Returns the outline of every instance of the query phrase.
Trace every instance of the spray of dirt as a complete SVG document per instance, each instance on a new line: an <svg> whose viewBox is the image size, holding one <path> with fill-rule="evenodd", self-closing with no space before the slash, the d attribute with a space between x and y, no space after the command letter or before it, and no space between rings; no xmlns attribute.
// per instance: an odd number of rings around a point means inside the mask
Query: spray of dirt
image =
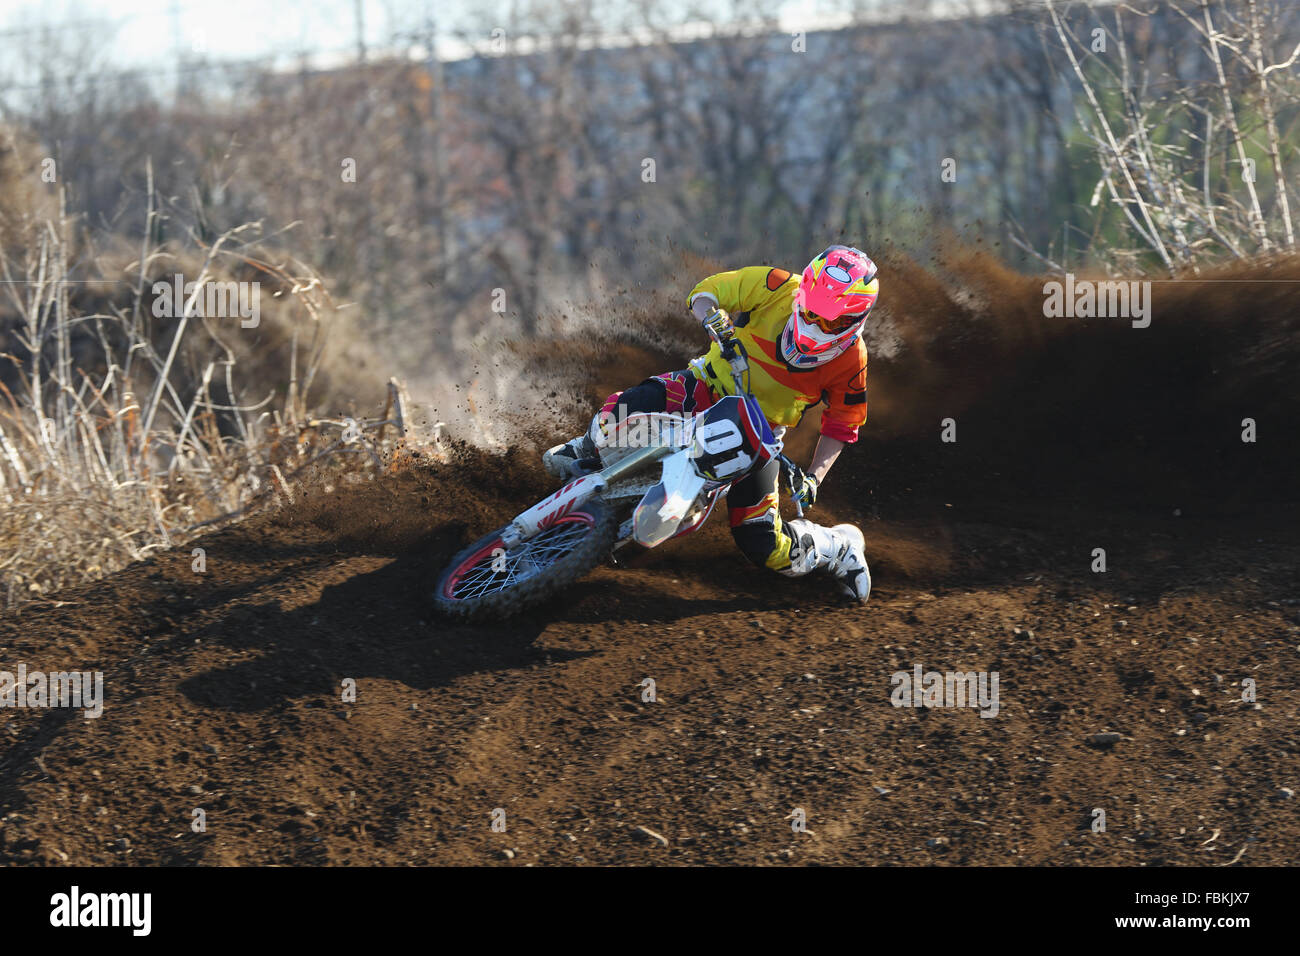
<svg viewBox="0 0 1300 956"><path fill-rule="evenodd" d="M991 494L1068 495L1133 503L1176 502L1183 496L1197 496L1224 504L1292 493L1296 476L1296 444L1281 439L1300 410L1294 379L1300 367L1300 257L1227 266L1201 275L1151 283L1151 326L1137 329L1126 318L1051 318L1044 316L1044 277L1016 274L980 248L954 246L926 266L890 250L881 256L882 296L867 334L872 356L868 383L870 416L859 443L836 469L834 483L847 496L892 489L961 485L971 498ZM429 402L458 438L490 448L537 448L579 432L604 396L656 372L679 368L702 350L703 337L683 310L680 296L642 296L624 288L595 303L549 315L536 339L484 342L466 380L446 386L459 400ZM807 456L816 437L816 412L787 439L794 456ZM1243 419L1255 420L1257 441L1243 441ZM957 441L941 442L941 423L950 418Z"/></svg>
<svg viewBox="0 0 1300 956"><path fill-rule="evenodd" d="M1044 314L1044 276L1019 275L980 248L953 246L926 265L887 249L880 258L883 294L870 328L869 419L858 441L837 464L818 504L819 519L856 521L866 528L874 562L882 572L918 581L940 581L971 555L955 555L946 523L954 513L994 516L1034 503L1052 509L1235 514L1256 509L1261 501L1293 501L1300 474L1295 443L1282 438L1300 410L1294 383L1300 357L1300 258L1230 266L1193 277L1151 283L1151 325L1138 329L1126 318L1048 318ZM484 340L465 380L441 386L456 399L431 402L430 419L449 421L454 437L483 451L464 450L455 472L470 479L453 493L472 513L483 487L501 487L491 513L466 514L464 537L479 535L550 489L536 462L539 449L580 432L603 397L659 371L680 368L703 348L703 336L675 296L612 288L601 301L548 315L541 333L531 340ZM394 520L390 506L360 498L330 506L323 520L383 525ZM817 437L817 411L787 436L787 452L806 461ZM692 553L726 553L725 528L680 545ZM1256 441L1243 441L1247 418L1255 422ZM722 265L692 263L700 275ZM424 496L452 495L451 487Z"/></svg>

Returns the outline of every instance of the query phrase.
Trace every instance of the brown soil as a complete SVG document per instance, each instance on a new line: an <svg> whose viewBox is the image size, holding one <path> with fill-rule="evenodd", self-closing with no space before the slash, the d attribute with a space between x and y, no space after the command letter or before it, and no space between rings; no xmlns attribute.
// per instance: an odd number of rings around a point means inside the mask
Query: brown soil
<svg viewBox="0 0 1300 956"><path fill-rule="evenodd" d="M195 574L189 551L170 552L0 622L0 668L103 670L107 703L99 720L59 710L0 710L0 862L62 864L822 863L827 864L1296 864L1300 757L1295 735L1300 669L1300 509L1296 497L1296 308L1242 312L1174 284L1159 291L1153 327L1136 331L1105 321L1064 323L1047 334L1019 334L1009 306L999 323L933 297L929 324L914 316L897 359L873 370L873 421L835 473L813 517L862 524L876 580L870 605L850 608L831 596L823 580L789 581L754 573L733 549L723 521L621 568L601 568L551 604L515 623L453 627L431 617L431 580L453 552L550 489L529 448L498 459L461 447L456 463L412 469L346 492L324 493L203 538L207 573ZM894 708L891 674L922 669L998 671L1001 711L991 720L974 710ZM664 356L635 349L606 357L628 382L651 370ZM1032 287L988 269L1007 301L1032 301ZM938 442L939 419L958 419L958 444ZM1259 419L1259 443L1240 442L1242 417ZM788 816L802 808L810 833L793 833ZM1093 548L1105 548L1109 571L1092 573ZM1256 681L1258 703L1241 701L1245 678ZM1088 743L1102 730L1122 735L1109 747ZM658 702L641 701L644 678L655 680ZM1094 807L1106 811L1106 832L1091 832ZM1256 306L1274 292L1231 291ZM493 809L505 809L507 832L492 831ZM340 702L346 678L356 680L356 702ZM206 812L206 833L190 829L195 807Z"/></svg>

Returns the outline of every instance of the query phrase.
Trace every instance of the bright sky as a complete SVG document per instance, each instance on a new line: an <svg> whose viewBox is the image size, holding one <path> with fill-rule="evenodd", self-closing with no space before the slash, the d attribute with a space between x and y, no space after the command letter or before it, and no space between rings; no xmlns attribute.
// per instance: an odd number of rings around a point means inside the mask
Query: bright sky
<svg viewBox="0 0 1300 956"><path fill-rule="evenodd" d="M110 48L97 51L114 67L137 68L168 61L176 48L193 49L212 59L243 59L281 55L291 59L300 52L350 51L356 47L356 0L48 0L0 0L0 50L31 41L40 26L59 24L69 31L102 39ZM434 11L449 30L470 29L485 35L495 26L509 27L484 9L506 9L508 4L468 0L360 0L367 46L386 45L394 33L421 26L427 11ZM915 0L777 0L783 25L837 12L851 5L880 8L916 6ZM721 22L745 15L751 4L738 0L660 0L660 8L681 10L681 19L699 19L703 13ZM596 11L610 1L595 0Z"/></svg>
<svg viewBox="0 0 1300 956"><path fill-rule="evenodd" d="M484 45L497 27L511 30L510 9L538 4L547 9L587 3L603 18L602 33L617 38L628 28L644 28L639 12L645 0L0 0L0 109L17 106L41 89L41 78L52 75L70 83L96 85L102 75L134 74L166 89L180 73L202 76L205 65L234 60L255 60L268 68L297 69L307 53L314 68L334 68L352 60L356 51L358 6L367 50L373 52L421 47L410 35L422 31L430 14L436 17L440 56L449 60L470 54L463 37ZM755 22L757 7L777 10L782 31L829 29L844 24L850 9L869 19L893 20L900 16L962 16L1006 0L649 0L656 11L655 27L693 25L681 39L697 35L699 23Z"/></svg>
<svg viewBox="0 0 1300 956"><path fill-rule="evenodd" d="M354 0L127 0L54 0L48 3L23 0L0 0L0 41L13 40L13 30L30 34L37 27L55 23L75 32L90 32L110 42L113 64L133 67L168 60L177 47L199 51L214 59L239 59L306 50L317 51L340 49L356 44ZM410 23L423 5L399 0L362 0L366 37L371 44L385 40L392 31L395 16L410 10ZM445 9L447 4L440 0L438 6Z"/></svg>

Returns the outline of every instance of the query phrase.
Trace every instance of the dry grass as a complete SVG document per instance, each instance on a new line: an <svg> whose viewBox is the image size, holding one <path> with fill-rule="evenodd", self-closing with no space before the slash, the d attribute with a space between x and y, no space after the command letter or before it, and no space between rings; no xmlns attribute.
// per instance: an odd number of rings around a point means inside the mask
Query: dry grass
<svg viewBox="0 0 1300 956"><path fill-rule="evenodd" d="M393 466L406 439L398 385L390 389L389 412L371 421L310 418L308 409L336 310L317 275L300 263L276 258L243 236L256 228L241 226L194 250L141 244L139 258L128 266L133 290L128 301L96 300L99 311L80 312L76 305L97 280L122 288L120 275L95 275L104 263L75 238L61 204L56 217L6 223L9 243L0 243L0 296L14 320L12 370L0 383L0 598L9 606L44 597L69 584L96 579L159 549L176 546L208 526L292 495L293 484L321 471L365 476ZM184 260L196 285L256 276L269 303L254 347L237 320L205 317L194 295L172 320L152 317L149 289ZM279 364L280 384L267 390L268 351ZM266 397L242 398L254 386Z"/></svg>

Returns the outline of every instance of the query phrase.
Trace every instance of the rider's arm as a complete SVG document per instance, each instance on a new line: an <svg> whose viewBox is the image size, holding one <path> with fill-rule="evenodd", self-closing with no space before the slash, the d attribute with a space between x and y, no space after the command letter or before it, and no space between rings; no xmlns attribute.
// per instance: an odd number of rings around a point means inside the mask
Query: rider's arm
<svg viewBox="0 0 1300 956"><path fill-rule="evenodd" d="M830 384L823 394L827 407L822 416L819 438L807 471L820 485L846 445L857 441L859 427L865 422L867 415L866 390L866 349L861 351L862 366L855 373Z"/></svg>
<svg viewBox="0 0 1300 956"><path fill-rule="evenodd" d="M831 437L823 433L819 437L813 455L812 460L807 473L813 476L820 485L845 446L845 442Z"/></svg>
<svg viewBox="0 0 1300 956"><path fill-rule="evenodd" d="M688 305L695 317L701 321L717 307L729 313L745 312L755 309L778 291L791 274L784 270L762 266L752 266L711 275L700 281L688 295Z"/></svg>
<svg viewBox="0 0 1300 956"><path fill-rule="evenodd" d="M820 481L843 449L844 445L857 442L859 428L866 422L867 412L865 349L862 353L862 365L857 372L830 385L823 394L827 406L823 413L820 428L820 436L809 471Z"/></svg>

